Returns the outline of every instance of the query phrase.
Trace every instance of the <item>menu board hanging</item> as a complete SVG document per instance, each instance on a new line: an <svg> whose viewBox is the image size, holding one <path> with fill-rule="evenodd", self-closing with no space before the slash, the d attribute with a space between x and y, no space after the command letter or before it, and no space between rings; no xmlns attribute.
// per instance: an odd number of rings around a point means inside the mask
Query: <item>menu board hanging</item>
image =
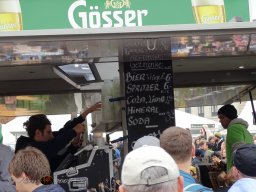
<svg viewBox="0 0 256 192"><path fill-rule="evenodd" d="M145 135L152 135L158 137L163 130L171 126L175 125L174 103L173 90L173 79L171 55L169 39L152 39L148 40L128 40L124 41L123 57L124 61L125 94L126 98L126 117L128 133L128 138L129 150L131 150L134 143L137 139Z"/></svg>

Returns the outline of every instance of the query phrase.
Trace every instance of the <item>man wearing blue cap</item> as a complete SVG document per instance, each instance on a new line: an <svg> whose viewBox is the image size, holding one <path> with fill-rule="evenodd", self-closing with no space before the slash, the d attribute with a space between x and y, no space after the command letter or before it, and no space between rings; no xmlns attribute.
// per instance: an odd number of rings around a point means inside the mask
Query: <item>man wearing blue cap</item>
<svg viewBox="0 0 256 192"><path fill-rule="evenodd" d="M241 145L238 149L234 151L234 164L232 169L232 173L233 175L237 180L228 191L229 192L255 192L256 190L256 145L254 144L243 144L245 145Z"/></svg>
<svg viewBox="0 0 256 192"><path fill-rule="evenodd" d="M251 135L247 129L248 127L248 123L242 119L238 118L237 111L235 107L232 105L228 104L223 106L218 110L218 117L223 128L227 129L226 146L227 169L227 171L230 171L232 167L233 156L232 155L232 145L236 143L253 143L252 135Z"/></svg>

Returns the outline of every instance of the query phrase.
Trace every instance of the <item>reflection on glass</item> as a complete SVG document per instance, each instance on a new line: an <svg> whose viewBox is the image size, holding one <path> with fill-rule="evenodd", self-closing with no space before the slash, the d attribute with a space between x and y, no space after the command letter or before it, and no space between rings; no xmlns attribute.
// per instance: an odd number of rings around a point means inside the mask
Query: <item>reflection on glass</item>
<svg viewBox="0 0 256 192"><path fill-rule="evenodd" d="M62 64L71 63L82 62L86 63L92 58L101 58L99 59L118 57L118 40L94 40L92 41L36 41L13 43L0 43L0 62L9 62L13 64L18 64L49 63L64 63ZM1 4L0 6L0 14L1 12Z"/></svg>
<svg viewBox="0 0 256 192"><path fill-rule="evenodd" d="M198 36L176 37L171 37L171 47L172 57L185 58L183 57L214 56L225 56L240 55L249 54L248 50L247 50L249 42L249 35L247 34L239 34L235 35L216 35ZM254 39L254 44L251 43L250 46L254 47L255 41ZM251 36L255 39L254 35ZM186 39L186 41L183 40Z"/></svg>
<svg viewBox="0 0 256 192"><path fill-rule="evenodd" d="M239 95L240 92L246 88L247 88L247 85L234 86L230 85L232 86L225 86L203 87L183 88L178 88L174 90L175 102L175 107L178 108L194 107L203 106L219 105L224 103L230 99L237 95Z"/></svg>
<svg viewBox="0 0 256 192"><path fill-rule="evenodd" d="M36 113L40 113L44 112L46 108L45 105L47 101L48 103L49 97L48 95L35 95L33 96L10 96L0 97L0 117L12 117L26 115L31 115Z"/></svg>
<svg viewBox="0 0 256 192"><path fill-rule="evenodd" d="M85 63L87 64L71 64L59 66L60 69L65 73L73 80L77 83L85 83L87 81L94 81L95 79L95 78L91 69L89 65L89 64Z"/></svg>
<svg viewBox="0 0 256 192"><path fill-rule="evenodd" d="M255 53L256 49L256 34L253 34L252 33L249 47L250 51L251 51Z"/></svg>
<svg viewBox="0 0 256 192"><path fill-rule="evenodd" d="M32 95L22 96L0 97L0 120L6 117L12 119L11 117L22 116L27 116L39 113L43 113L48 115L69 114L78 111L78 107L75 101L75 97L73 93L66 94L46 95ZM203 87L181 88L175 88L174 91L175 104L175 108L183 108L203 106L210 106L221 105L231 98L239 94L239 93L247 88L247 85L234 86L223 86ZM87 103L95 93L81 93L82 102L81 104L83 108L89 104ZM244 97L240 98L242 102L248 100L248 94ZM253 98L254 98L256 94L256 90L252 90ZM15 105L15 108L10 108L5 105Z"/></svg>
<svg viewBox="0 0 256 192"><path fill-rule="evenodd" d="M2 122L1 120L11 117L24 116L29 116L35 114L41 113L49 115L70 114L74 112L78 111L78 107L75 102L75 98L74 93L69 93L67 94L45 95L38 95L10 96L0 97L0 122ZM86 98L90 98L96 93L81 93L82 102L80 107L83 108L87 105L86 102L87 102Z"/></svg>

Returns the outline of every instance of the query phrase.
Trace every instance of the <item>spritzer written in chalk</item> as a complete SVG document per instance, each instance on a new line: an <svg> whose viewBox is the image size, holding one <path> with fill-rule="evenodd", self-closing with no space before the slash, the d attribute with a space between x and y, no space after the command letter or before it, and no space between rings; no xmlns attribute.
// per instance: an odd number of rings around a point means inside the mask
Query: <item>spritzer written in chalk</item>
<svg viewBox="0 0 256 192"><path fill-rule="evenodd" d="M192 0L192 4L194 16L197 23L200 24L213 24L226 22L225 9L223 0Z"/></svg>
<svg viewBox="0 0 256 192"><path fill-rule="evenodd" d="M19 0L0 0L0 31L13 31L22 30L22 21L21 10Z"/></svg>

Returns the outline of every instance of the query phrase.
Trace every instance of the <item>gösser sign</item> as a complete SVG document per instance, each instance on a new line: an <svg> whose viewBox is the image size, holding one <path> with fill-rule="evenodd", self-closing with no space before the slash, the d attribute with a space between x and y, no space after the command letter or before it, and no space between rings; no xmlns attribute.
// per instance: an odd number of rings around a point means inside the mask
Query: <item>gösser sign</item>
<svg viewBox="0 0 256 192"><path fill-rule="evenodd" d="M73 28L99 28L104 27L102 28L119 27L126 27L143 26L143 18L148 15L148 11L146 10L125 10L107 11L99 12L99 6L87 6L86 0L80 0L75 2L70 6L70 7L68 11L68 18L70 23ZM81 6L84 10L84 11L78 12L79 19L80 17L82 21L82 26L79 26L76 21L74 15L76 9ZM110 3L106 3L106 8L113 7L111 3L113 1L106 1ZM131 5L123 3L128 7L131 7L129 6ZM120 4L120 6L122 2L121 0ZM125 1L128 2L129 4L129 1Z"/></svg>
<svg viewBox="0 0 256 192"><path fill-rule="evenodd" d="M124 27L168 25L203 23L218 23L228 21L235 17L239 17L246 21L250 21L250 17L249 6L251 12L255 11L251 2L256 2L253 0L250 1L246 0L235 1L227 0L183 0L179 1L169 0L89 0L46 0L42 1L28 0L0 0L0 31L23 30L60 29L73 28L107 28Z"/></svg>

